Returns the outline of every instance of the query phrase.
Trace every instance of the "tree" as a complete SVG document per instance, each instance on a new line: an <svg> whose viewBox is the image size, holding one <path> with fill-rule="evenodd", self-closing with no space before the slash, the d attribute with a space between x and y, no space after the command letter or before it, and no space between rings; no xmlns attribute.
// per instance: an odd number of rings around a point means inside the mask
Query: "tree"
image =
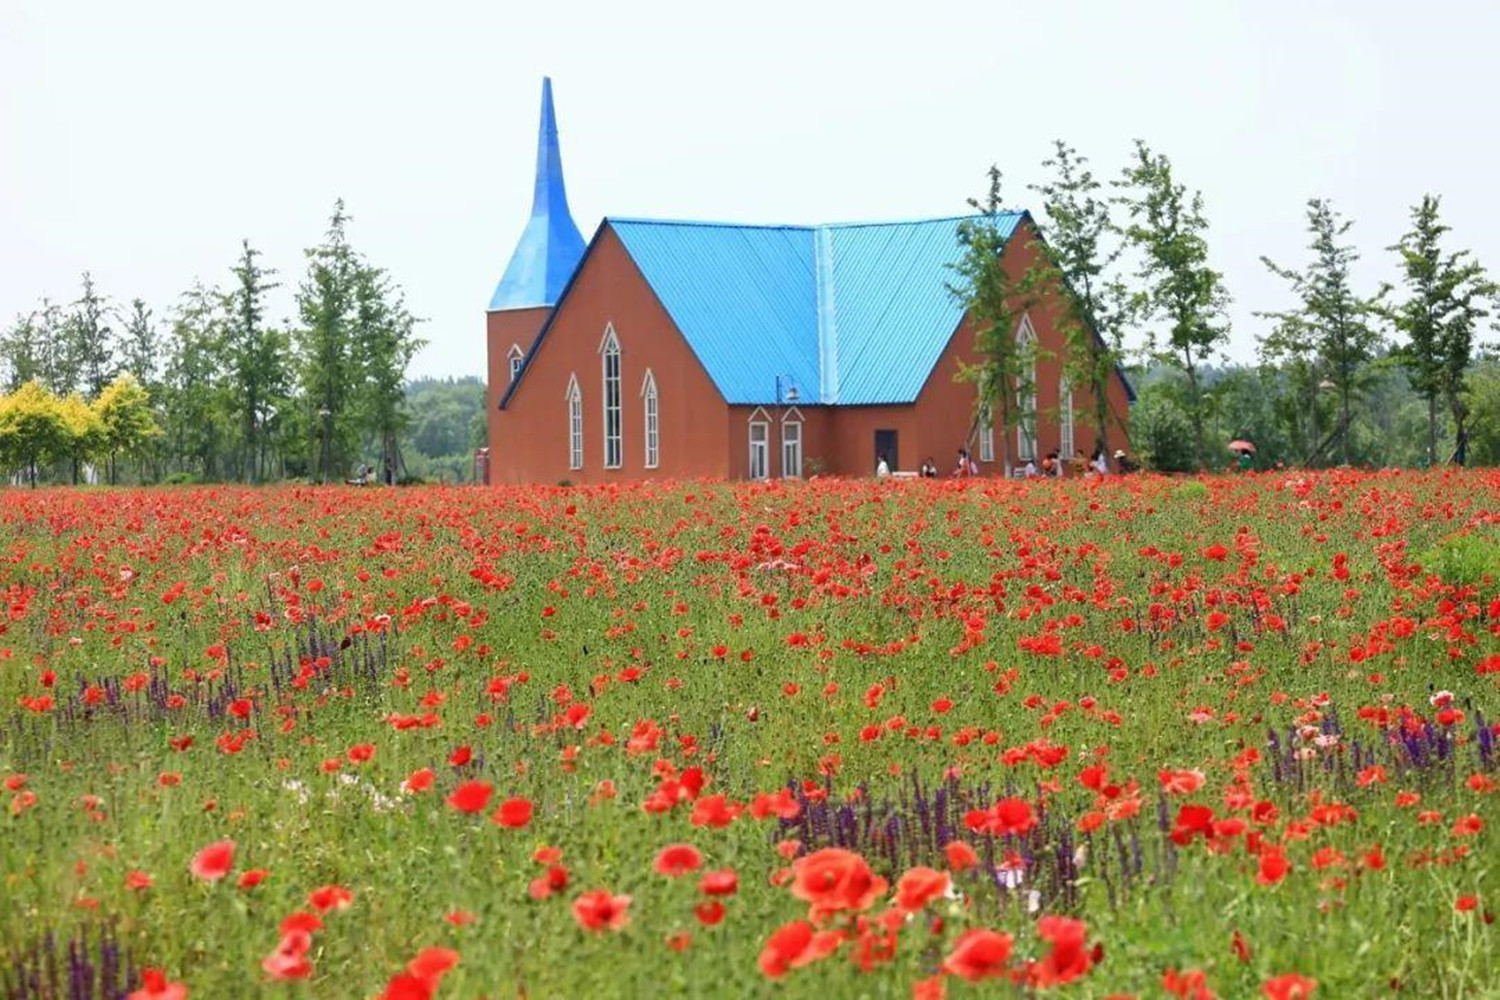
<svg viewBox="0 0 1500 1000"><path fill-rule="evenodd" d="M119 375L103 390L92 407L103 428L103 445L108 457L108 480L112 485L116 480L116 456L138 454L153 437L160 433L152 414L149 393L133 375L127 372Z"/></svg>
<svg viewBox="0 0 1500 1000"><path fill-rule="evenodd" d="M1124 230L1127 241L1141 255L1138 276L1146 286L1131 297L1131 310L1137 321L1147 326L1148 346L1153 355L1181 371L1187 380L1187 411L1193 427L1197 465L1205 467L1204 408L1200 369L1227 337L1229 328L1224 312L1230 300L1219 273L1208 265L1207 223L1200 191L1189 196L1185 186L1175 181L1170 161L1137 139L1134 160L1116 184L1127 193L1119 199L1131 220ZM1167 332L1163 344L1155 324L1164 322Z"/></svg>
<svg viewBox="0 0 1500 1000"><path fill-rule="evenodd" d="M1011 275L1001 260L1011 232L1002 223L1001 174L996 166L989 169L989 190L984 200L970 199L969 204L978 214L961 222L957 228L961 254L959 260L950 266L958 278L947 286L950 293L960 303L975 332L976 350L982 360L976 364L961 364L958 379L977 385L976 424L991 426L1000 433L1006 470L1013 466L1010 430L1027 417L1020 412L1020 401L1034 395L1034 360L1029 349L1018 345L1015 334L1019 316L1036 301L1041 286L1050 280L1044 270L1032 267L1018 277Z"/></svg>
<svg viewBox="0 0 1500 1000"><path fill-rule="evenodd" d="M63 326L63 351L67 359L66 367L72 381L53 387L60 394L80 389L90 398L95 398L114 376L115 370L112 341L113 333L108 321L110 313L108 301L97 292L91 274L86 271L82 277L82 291L79 299L74 302Z"/></svg>
<svg viewBox="0 0 1500 1000"><path fill-rule="evenodd" d="M75 392L60 400L59 406L66 433L63 450L65 457L71 462L72 484L78 485L83 465L104 454L106 446L106 429L100 418L79 393Z"/></svg>
<svg viewBox="0 0 1500 1000"><path fill-rule="evenodd" d="M1312 415L1316 416L1317 394L1325 380L1338 397L1340 417L1335 433L1340 443L1341 461L1347 466L1351 461L1352 400L1357 393L1359 377L1379 346L1380 337L1369 321L1374 312L1373 300L1359 297L1352 288L1351 269L1359 254L1352 245L1340 242L1353 224L1342 218L1327 199L1312 199L1308 201L1307 216L1313 259L1302 272L1286 268L1263 256L1262 261L1271 272L1288 281L1299 302L1296 310L1256 314L1276 320L1276 328L1261 341L1263 357L1287 359L1294 367L1307 366L1306 383ZM1316 460L1324 445L1312 440L1308 461Z"/></svg>
<svg viewBox="0 0 1500 1000"><path fill-rule="evenodd" d="M181 471L194 466L207 478L215 477L218 457L225 437L224 426L229 408L228 392L223 383L227 367L221 306L222 298L216 291L198 285L182 296L172 319L169 341L170 349L163 379L163 405L167 439L174 460Z"/></svg>
<svg viewBox="0 0 1500 1000"><path fill-rule="evenodd" d="M70 429L60 400L37 380L30 380L12 393L0 399L0 454L8 467L20 467L33 489L37 483L39 467L66 456L70 442Z"/></svg>
<svg viewBox="0 0 1500 1000"><path fill-rule="evenodd" d="M154 383L157 370L161 363L159 355L162 347L151 311L142 299L136 298L131 301L131 311L125 322L121 346L123 369L134 376L142 386L149 387Z"/></svg>
<svg viewBox="0 0 1500 1000"><path fill-rule="evenodd" d="M35 314L17 315L14 324L0 338L0 354L5 364L7 374L6 389L12 393L27 382L43 379L45 373L47 349Z"/></svg>
<svg viewBox="0 0 1500 1000"><path fill-rule="evenodd" d="M1407 341L1397 349L1410 374L1412 386L1428 405L1428 463L1437 463L1438 400L1446 401L1455 423L1456 456L1464 450L1467 440L1466 373L1473 357L1475 326L1489 314L1482 304L1497 295L1497 287L1467 249L1443 254L1441 237L1451 229L1439 219L1440 198L1427 194L1411 209L1412 229L1391 248L1400 258L1406 301L1385 309L1385 315Z"/></svg>
<svg viewBox="0 0 1500 1000"><path fill-rule="evenodd" d="M352 349L361 384L357 410L363 426L376 440L381 457L381 467L386 484L393 483L400 460L398 438L409 422L406 408L405 373L411 359L424 343L414 333L416 321L405 308L404 297L391 283L383 269L363 266L357 269Z"/></svg>
<svg viewBox="0 0 1500 1000"><path fill-rule="evenodd" d="M1088 160L1061 140L1054 140L1054 154L1041 164L1054 172L1053 178L1044 184L1030 187L1043 197L1043 208L1049 221L1046 253L1038 259L1051 262L1059 272L1056 284L1066 306L1058 321L1067 351L1062 368L1069 384L1087 388L1092 398L1092 416L1098 448L1107 449L1110 414L1107 392L1121 359L1116 304L1123 300L1123 288L1106 273L1120 256L1120 247L1106 247L1106 241L1116 230L1111 220L1110 201L1095 194L1103 187L1088 168Z"/></svg>
<svg viewBox="0 0 1500 1000"><path fill-rule="evenodd" d="M296 332L300 384L309 414L309 427L315 435L316 460L310 463L321 482L326 482L332 470L346 458L353 427L347 404L357 376L350 321L359 279L359 260L346 238L345 227L348 220L341 198L335 206L323 244L305 251L310 266L296 296L302 325Z"/></svg>
<svg viewBox="0 0 1500 1000"><path fill-rule="evenodd" d="M288 338L283 332L268 328L264 321L265 295L279 285L268 280L276 271L262 268L256 263L260 254L246 239L242 244L242 255L233 270L237 284L227 297L228 316L225 325L225 348L229 367L229 386L237 413L243 450L242 477L257 483L265 473L270 424L290 393L291 376Z"/></svg>

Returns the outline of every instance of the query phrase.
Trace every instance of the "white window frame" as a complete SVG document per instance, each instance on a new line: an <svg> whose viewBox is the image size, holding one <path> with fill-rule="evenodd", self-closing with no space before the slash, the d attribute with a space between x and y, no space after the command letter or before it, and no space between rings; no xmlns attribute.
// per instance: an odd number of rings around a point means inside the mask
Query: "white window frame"
<svg viewBox="0 0 1500 1000"><path fill-rule="evenodd" d="M1031 392L1025 395L1017 393L1017 426L1018 460L1023 463L1037 460L1037 382L1034 356L1037 337L1028 315L1023 313L1015 337L1016 349L1019 357L1029 345L1033 354L1033 367L1031 381ZM1028 420L1030 424L1030 434L1027 428Z"/></svg>
<svg viewBox="0 0 1500 1000"><path fill-rule="evenodd" d="M657 385L652 371L648 367L644 377L641 392L643 411L645 469L656 469L659 464L659 401Z"/></svg>
<svg viewBox="0 0 1500 1000"><path fill-rule="evenodd" d="M800 411L794 408L782 416L781 429L780 448L783 478L802 479L803 459L803 439L804 421Z"/></svg>
<svg viewBox="0 0 1500 1000"><path fill-rule="evenodd" d="M524 359L524 353L518 344L513 344L507 355L509 376L509 380L513 382L518 378Z"/></svg>
<svg viewBox="0 0 1500 1000"><path fill-rule="evenodd" d="M993 417L987 404L981 411L978 429L978 460L985 463L994 462L994 434Z"/></svg>
<svg viewBox="0 0 1500 1000"><path fill-rule="evenodd" d="M583 467L584 453L584 422L582 397L576 374L570 374L565 396L568 408L569 470L578 470Z"/></svg>
<svg viewBox="0 0 1500 1000"><path fill-rule="evenodd" d="M1068 379L1065 375L1059 382L1059 422L1060 438L1059 453L1061 460L1070 460L1075 450L1075 421L1072 388Z"/></svg>
<svg viewBox="0 0 1500 1000"><path fill-rule="evenodd" d="M620 343L612 324L607 324L600 346L602 399L601 408L603 435L603 463L605 469L620 469L623 465L623 433L622 368Z"/></svg>
<svg viewBox="0 0 1500 1000"><path fill-rule="evenodd" d="M771 421L764 411L758 408L751 414L747 424L748 446L748 478L752 480L764 480L770 477L770 437ZM761 440L756 440L757 428L761 435Z"/></svg>

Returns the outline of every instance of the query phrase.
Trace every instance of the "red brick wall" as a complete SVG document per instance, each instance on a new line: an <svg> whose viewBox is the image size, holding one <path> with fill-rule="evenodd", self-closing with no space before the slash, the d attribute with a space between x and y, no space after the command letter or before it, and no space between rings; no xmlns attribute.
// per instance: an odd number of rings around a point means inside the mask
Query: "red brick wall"
<svg viewBox="0 0 1500 1000"><path fill-rule="evenodd" d="M649 477L724 477L731 474L725 447L727 410L721 396L612 231L606 230L590 253L506 410L491 409L490 420L492 483L625 481ZM621 347L622 429L623 463L619 469L604 469L601 344L607 324L612 324ZM570 373L576 373L582 396L584 425L584 464L581 470L569 470L566 390ZM641 390L646 369L652 370L658 390L659 465L654 471L645 469L644 407Z"/></svg>

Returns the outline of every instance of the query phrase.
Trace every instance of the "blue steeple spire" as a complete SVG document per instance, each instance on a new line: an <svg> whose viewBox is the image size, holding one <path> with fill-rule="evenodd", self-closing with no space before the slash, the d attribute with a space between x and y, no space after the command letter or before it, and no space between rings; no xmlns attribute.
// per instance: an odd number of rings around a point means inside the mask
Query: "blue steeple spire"
<svg viewBox="0 0 1500 1000"><path fill-rule="evenodd" d="M533 203L530 218L489 304L489 311L550 306L555 304L583 255L585 243L569 212L564 183L550 78L544 78Z"/></svg>

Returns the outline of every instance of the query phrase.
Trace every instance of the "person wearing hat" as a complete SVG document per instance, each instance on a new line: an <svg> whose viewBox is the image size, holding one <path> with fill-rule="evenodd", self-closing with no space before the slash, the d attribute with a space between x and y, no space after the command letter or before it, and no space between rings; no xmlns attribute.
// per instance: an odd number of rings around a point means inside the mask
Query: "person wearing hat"
<svg viewBox="0 0 1500 1000"><path fill-rule="evenodd" d="M1131 473L1138 470L1138 465L1131 459L1123 449L1117 449L1114 453L1114 458L1116 462L1120 473L1125 474Z"/></svg>

